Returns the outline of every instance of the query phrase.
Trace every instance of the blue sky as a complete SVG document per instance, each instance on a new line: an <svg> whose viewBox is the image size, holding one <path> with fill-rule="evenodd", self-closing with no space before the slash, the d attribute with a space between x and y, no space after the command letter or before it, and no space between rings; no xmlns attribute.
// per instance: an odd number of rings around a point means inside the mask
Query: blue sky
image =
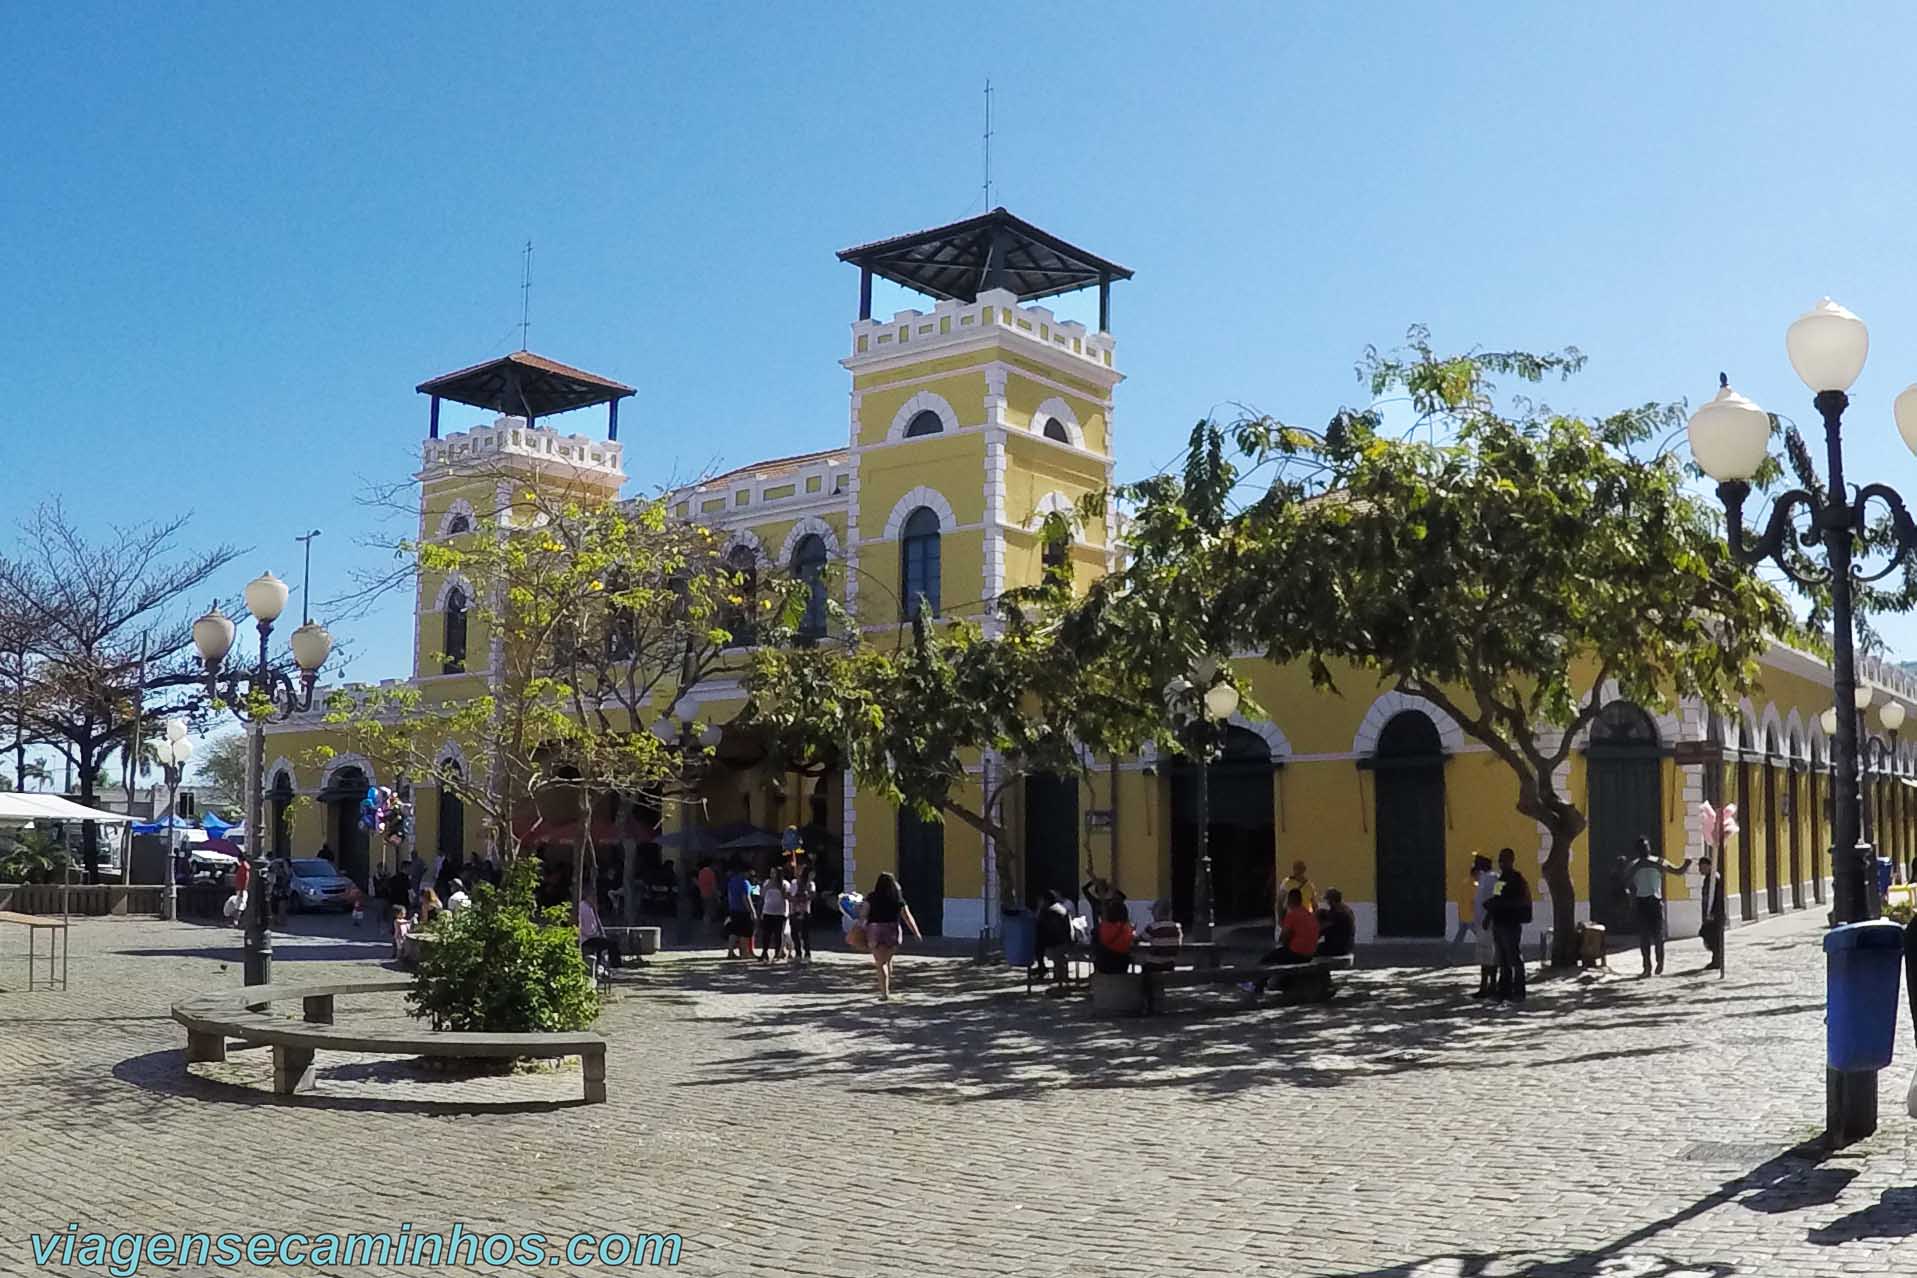
<svg viewBox="0 0 1917 1278"><path fill-rule="evenodd" d="M1873 357L1854 393L1851 473L1917 490L1917 465L1895 437L1889 401L1917 372L1917 188L1909 179L1912 12L1900 6L869 5L796 3L719 6L1 6L0 343L7 353L0 516L57 492L88 525L190 509L193 537L251 545L230 586L266 567L297 575L296 533L318 526L315 597L339 590L373 519L355 500L369 483L407 473L426 422L419 380L515 348L521 243L536 242L532 348L637 385L621 419L636 487L845 439L845 351L858 281L833 251L979 209L981 86L995 83L997 202L1138 272L1115 296L1122 478L1163 465L1196 417L1240 401L1310 426L1361 397L1352 361L1423 321L1441 344L1583 348L1590 370L1549 400L1579 410L1709 395L1720 367L1765 407L1812 419L1782 351L1787 322L1827 292L1873 324ZM412 625L402 602L348 628L355 678L403 673ZM1885 626L1903 651L1917 654L1917 625Z"/></svg>

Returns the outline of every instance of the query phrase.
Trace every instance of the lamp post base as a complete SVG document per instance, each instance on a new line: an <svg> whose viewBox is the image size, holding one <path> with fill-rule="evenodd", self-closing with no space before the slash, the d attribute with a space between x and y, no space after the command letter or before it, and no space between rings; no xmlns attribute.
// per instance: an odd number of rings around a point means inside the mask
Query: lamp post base
<svg viewBox="0 0 1917 1278"><path fill-rule="evenodd" d="M1878 1077L1876 1072L1843 1072L1827 1068L1826 1075L1826 1144L1833 1149L1842 1148L1874 1134L1878 1125Z"/></svg>
<svg viewBox="0 0 1917 1278"><path fill-rule="evenodd" d="M273 954L270 939L250 933L244 939L243 960L243 983L247 986L266 985L271 983Z"/></svg>

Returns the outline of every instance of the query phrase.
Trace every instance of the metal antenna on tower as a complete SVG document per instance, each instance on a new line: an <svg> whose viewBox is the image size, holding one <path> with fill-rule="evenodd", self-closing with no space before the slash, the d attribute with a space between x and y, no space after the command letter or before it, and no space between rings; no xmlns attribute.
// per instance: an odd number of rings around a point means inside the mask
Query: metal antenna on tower
<svg viewBox="0 0 1917 1278"><path fill-rule="evenodd" d="M522 294L521 345L520 349L524 351L529 349L528 336L530 326L529 311L532 276L531 268L533 251L532 241L528 240L523 251L522 282L521 287Z"/></svg>
<svg viewBox="0 0 1917 1278"><path fill-rule="evenodd" d="M993 185L991 173L992 105L993 90L989 78L985 82L984 96L985 100L985 128L983 136L984 162L984 176L983 189L985 200L985 209L988 213L993 207Z"/></svg>

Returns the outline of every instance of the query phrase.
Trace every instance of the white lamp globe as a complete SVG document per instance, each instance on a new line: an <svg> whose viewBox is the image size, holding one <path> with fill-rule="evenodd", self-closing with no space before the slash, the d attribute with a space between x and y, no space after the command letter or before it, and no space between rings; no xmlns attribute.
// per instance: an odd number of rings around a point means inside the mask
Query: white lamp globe
<svg viewBox="0 0 1917 1278"><path fill-rule="evenodd" d="M1873 697L1873 691L1867 686L1859 685L1855 690L1854 698L1856 707L1860 711L1865 709L1871 704Z"/></svg>
<svg viewBox="0 0 1917 1278"><path fill-rule="evenodd" d="M195 621L192 629L195 646L208 666L217 668L231 648L235 633L234 623L215 604L210 610Z"/></svg>
<svg viewBox="0 0 1917 1278"><path fill-rule="evenodd" d="M259 622L269 624L277 620L286 605L289 595L289 587L269 571L248 583L243 592L244 601L249 613Z"/></svg>
<svg viewBox="0 0 1917 1278"><path fill-rule="evenodd" d="M184 720L177 718L172 718L167 721L165 728L166 738L170 741L177 742L186 738L188 734L188 726Z"/></svg>
<svg viewBox="0 0 1917 1278"><path fill-rule="evenodd" d="M176 764L182 765L188 761L194 752L193 742L183 737L169 742L167 748Z"/></svg>
<svg viewBox="0 0 1917 1278"><path fill-rule="evenodd" d="M302 671L310 674L318 670L324 663L330 652L332 638L329 631L321 624L309 621L296 629L290 637L290 644L296 662Z"/></svg>
<svg viewBox="0 0 1917 1278"><path fill-rule="evenodd" d="M1895 398L1893 406L1894 417L1901 437L1911 451L1917 454L1917 383L1908 387Z"/></svg>
<svg viewBox="0 0 1917 1278"><path fill-rule="evenodd" d="M1880 721L1887 730L1894 732L1899 730L1906 714L1905 707L1900 703L1893 701L1887 703L1880 708L1879 715Z"/></svg>
<svg viewBox="0 0 1917 1278"><path fill-rule="evenodd" d="M1822 711L1819 720L1820 724L1827 736L1834 736L1838 726L1837 713L1834 707Z"/></svg>
<svg viewBox="0 0 1917 1278"><path fill-rule="evenodd" d="M1771 430L1770 416L1757 404L1724 385L1715 396L1691 416L1687 431L1693 457L1705 473L1720 483L1751 480L1766 456Z"/></svg>
<svg viewBox="0 0 1917 1278"><path fill-rule="evenodd" d="M1207 690L1204 696L1205 712L1210 719L1221 722L1229 718L1237 708L1240 698L1238 691L1229 683L1220 683Z"/></svg>
<svg viewBox="0 0 1917 1278"><path fill-rule="evenodd" d="M1867 357L1869 345L1867 327L1858 316L1826 297L1791 324L1786 335L1787 354L1794 369L1807 386L1815 392L1848 390L1859 375Z"/></svg>

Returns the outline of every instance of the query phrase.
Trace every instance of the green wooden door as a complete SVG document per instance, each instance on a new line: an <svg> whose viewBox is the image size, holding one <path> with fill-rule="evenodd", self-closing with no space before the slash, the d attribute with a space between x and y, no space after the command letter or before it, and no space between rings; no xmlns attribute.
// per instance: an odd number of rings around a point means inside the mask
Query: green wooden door
<svg viewBox="0 0 1917 1278"><path fill-rule="evenodd" d="M1617 701L1605 706L1593 727L1587 762L1590 813L1588 837L1590 867L1589 890L1592 918L1610 931L1635 931L1635 919L1622 870L1635 855L1635 843L1641 837L1648 839L1654 852L1662 855L1662 757L1654 723L1643 710L1627 702Z"/></svg>
<svg viewBox="0 0 1917 1278"><path fill-rule="evenodd" d="M1078 788L1076 778L1062 778L1051 773L1029 776L1024 783L1024 879L1021 898L1027 906L1035 907L1047 889L1055 890L1069 903L1076 899L1079 887L1078 822Z"/></svg>
<svg viewBox="0 0 1917 1278"><path fill-rule="evenodd" d="M1445 789L1440 737L1430 718L1417 710L1396 714L1381 734L1374 759L1378 929L1380 936L1435 937L1445 934L1447 894L1445 880Z"/></svg>
<svg viewBox="0 0 1917 1278"><path fill-rule="evenodd" d="M905 899L922 931L926 936L941 935L944 893L943 854L943 827L941 823L923 821L910 812L901 810L898 819L898 880Z"/></svg>

